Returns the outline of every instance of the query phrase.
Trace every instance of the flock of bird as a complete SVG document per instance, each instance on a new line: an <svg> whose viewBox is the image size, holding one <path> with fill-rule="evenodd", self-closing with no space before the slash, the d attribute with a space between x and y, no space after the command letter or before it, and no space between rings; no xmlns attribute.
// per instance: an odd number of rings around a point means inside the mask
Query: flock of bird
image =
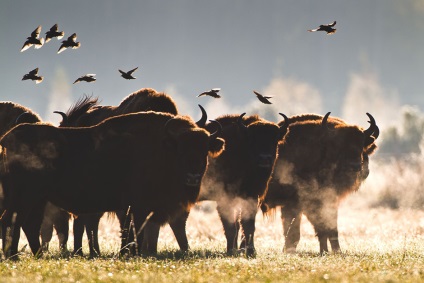
<svg viewBox="0 0 424 283"><path fill-rule="evenodd" d="M59 31L58 24L54 24L45 34L45 39L39 36L41 32L41 24L36 28L27 39L21 49L21 53L33 46L37 49L41 48L44 44L48 42L53 38L62 39L64 35L64 31ZM81 43L76 41L77 37L76 33L74 33L65 40L63 40L56 54L58 54L69 48L76 49L80 47ZM38 75L39 68L35 68L23 76L22 80L33 80L37 84L42 82L45 77ZM308 32L325 31L329 35L334 34L337 30L333 27L336 25L336 21L329 24L321 25L315 29L309 29ZM73 83L74 84L84 81L89 83L96 81L95 74L86 74L76 79ZM209 96L215 98L220 98L221 96L217 93L222 89L218 88L214 88L198 95L198 97L203 96ZM128 80L137 79L132 74L139 68L137 67L126 72L119 69L118 70L123 78ZM253 93L255 94L259 101L265 104L272 104L269 100L272 96L265 96L254 90Z"/></svg>
<svg viewBox="0 0 424 283"><path fill-rule="evenodd" d="M59 31L58 24L54 24L45 34L45 38L40 37L42 26L40 25L36 28L26 40L24 44L21 49L21 53L27 50L34 45L35 50L41 48L45 43L49 42L52 38L56 38L59 40L64 37L64 31ZM74 33L65 40L63 40L57 52L59 54L68 48L76 49L80 47L81 43L76 41L77 37L76 33ZM37 84L41 83L45 77L38 75L39 68L35 68L28 73L23 76L22 80L33 80ZM73 84L83 81L88 82L92 82L96 81L95 74L87 74L82 76L75 80ZM136 79L132 74L139 68L137 67L127 72L121 70L117 70L122 74L120 75L127 80Z"/></svg>

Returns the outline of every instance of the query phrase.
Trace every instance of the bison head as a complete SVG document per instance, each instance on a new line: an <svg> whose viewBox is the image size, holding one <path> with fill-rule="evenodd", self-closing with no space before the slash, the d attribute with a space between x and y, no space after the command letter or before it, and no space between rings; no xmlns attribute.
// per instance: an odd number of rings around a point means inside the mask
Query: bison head
<svg viewBox="0 0 424 283"><path fill-rule="evenodd" d="M284 118L284 122L279 127L276 124L259 119L251 123L247 126L243 123L243 118L246 113L243 113L238 117L237 122L238 126L247 142L247 154L250 156L250 160L258 167L271 169L273 168L277 153L277 147L279 142L286 132L288 124L288 119L284 114L280 113Z"/></svg>
<svg viewBox="0 0 424 283"><path fill-rule="evenodd" d="M359 186L354 183L359 183L365 179L369 173L368 165L369 161L369 155L373 153L376 148L375 141L379 133L375 120L371 114L367 113L370 120L370 125L365 131L356 126L351 126L344 124L335 125L334 128L327 128L327 121L329 113L322 120L323 136L326 146L326 157L329 162L328 166L335 170L334 177L337 183L340 183L341 187L350 187L355 186L356 190Z"/></svg>
<svg viewBox="0 0 424 283"><path fill-rule="evenodd" d="M218 125L218 129L215 133L211 134L207 131L201 128L195 127L188 127L185 125L181 125L180 119L173 118L167 121L165 128L168 135L167 147L172 149L176 154L176 163L178 174L182 183L188 186L195 187L200 187L200 184L207 167L207 158L208 154L216 158L222 151L225 143L224 140L218 137L222 128L219 123L215 121L213 122Z"/></svg>

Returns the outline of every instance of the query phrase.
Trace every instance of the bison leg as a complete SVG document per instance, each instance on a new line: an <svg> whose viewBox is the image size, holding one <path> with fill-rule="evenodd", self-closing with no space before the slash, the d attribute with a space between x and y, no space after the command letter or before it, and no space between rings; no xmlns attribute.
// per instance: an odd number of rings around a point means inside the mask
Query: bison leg
<svg viewBox="0 0 424 283"><path fill-rule="evenodd" d="M69 236L69 213L61 209L59 209L55 218L54 219L54 226L56 230L59 242L59 248L62 253L68 253L67 244Z"/></svg>
<svg viewBox="0 0 424 283"><path fill-rule="evenodd" d="M241 221L240 219L242 230L242 244L240 248L246 250L246 256L251 257L255 256L254 238L255 228L255 219L257 212L258 208L256 200L250 200L252 199L246 201L243 206L241 210Z"/></svg>
<svg viewBox="0 0 424 283"><path fill-rule="evenodd" d="M44 207L38 209L37 213L33 213L36 211L32 211L30 215L27 218L22 226L22 228L27 238L30 247L32 252L35 256L40 256L42 252L39 236L42 222L43 218L43 212Z"/></svg>
<svg viewBox="0 0 424 283"><path fill-rule="evenodd" d="M157 254L157 246L160 229L160 225L152 221L148 221L144 228L144 236L143 241L141 246L141 250L142 254L148 254L153 255Z"/></svg>
<svg viewBox="0 0 424 283"><path fill-rule="evenodd" d="M19 224L17 214L12 212L6 211L2 217L2 246L3 252L6 258L9 258L17 255L18 251L18 247L20 236L20 231L21 227Z"/></svg>
<svg viewBox="0 0 424 283"><path fill-rule="evenodd" d="M305 208L305 214L314 227L317 236L320 244L320 254L328 253L328 240L330 240L333 250L333 252L338 252L340 248L338 240L338 231L337 224L338 212L338 208L337 201L335 195L327 194L326 199L322 200L315 201L312 206ZM332 195L335 198L331 199Z"/></svg>
<svg viewBox="0 0 424 283"><path fill-rule="evenodd" d="M217 208L220 218L222 222L227 242L227 255L234 255L237 251L237 245L239 226L238 220L239 216L239 210L236 214L233 207L228 207L230 206L218 204Z"/></svg>
<svg viewBox="0 0 424 283"><path fill-rule="evenodd" d="M52 238L53 232L53 225L54 227L53 220L53 215L47 213L49 204L49 202L46 207L46 211L42 223L40 233L42 244L42 248L44 252L47 252L49 248L49 244Z"/></svg>
<svg viewBox="0 0 424 283"><path fill-rule="evenodd" d="M100 218L102 217L103 213L97 213L93 214L88 214L83 217L85 224L86 232L88 240L90 255L91 258L95 257L100 256L100 251L98 239L98 233Z"/></svg>
<svg viewBox="0 0 424 283"><path fill-rule="evenodd" d="M300 230L301 218L302 214L299 208L288 205L281 207L281 216L283 224L283 230L285 239L284 252L289 253L294 253L300 240Z"/></svg>
<svg viewBox="0 0 424 283"><path fill-rule="evenodd" d="M186 224L189 214L189 212L184 212L184 213L173 219L169 224L174 234L179 246L181 251L184 251L182 252L188 251L189 247L186 230Z"/></svg>
<svg viewBox="0 0 424 283"><path fill-rule="evenodd" d="M84 230L84 223L82 217L77 217L75 218L74 219L73 225L74 241L74 248L73 255L79 256L83 256L82 245L82 241Z"/></svg>

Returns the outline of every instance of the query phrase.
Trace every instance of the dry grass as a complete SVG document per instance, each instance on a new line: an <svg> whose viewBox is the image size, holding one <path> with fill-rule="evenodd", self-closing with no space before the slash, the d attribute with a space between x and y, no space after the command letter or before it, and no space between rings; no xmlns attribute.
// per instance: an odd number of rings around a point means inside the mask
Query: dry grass
<svg viewBox="0 0 424 283"><path fill-rule="evenodd" d="M310 224L304 219L301 232L302 236L297 255L282 254L282 248L284 242L279 212L274 219L264 219L259 212L257 219L257 232L256 236L257 258L247 259L242 256L236 257L225 257L225 240L219 219L212 202L207 207L211 211L193 210L187 225L190 243L192 251L184 255L177 251L177 245L169 227L162 228L159 243L159 253L158 257L138 258L123 261L115 256L119 248L118 220L103 218L101 222L100 242L103 253L102 258L91 260L84 258L60 258L57 248L57 238L51 243L52 253L39 260L34 259L27 249L19 261L0 261L0 281L15 282L31 281L60 282L415 282L424 281L424 212L419 210L394 210L383 208L352 208L363 196L354 195L340 207L339 224L341 245L344 252L339 255L327 255L322 257L318 255L318 243ZM83 252L88 253L88 248L85 244ZM71 236L69 246L73 245ZM22 245L26 244L23 237Z"/></svg>

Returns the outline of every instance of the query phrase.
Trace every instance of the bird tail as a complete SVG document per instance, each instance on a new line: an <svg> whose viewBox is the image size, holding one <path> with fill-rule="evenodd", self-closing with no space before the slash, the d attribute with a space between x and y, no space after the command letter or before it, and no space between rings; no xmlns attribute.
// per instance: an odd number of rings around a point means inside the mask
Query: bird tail
<svg viewBox="0 0 424 283"><path fill-rule="evenodd" d="M35 47L37 49L41 48L44 44L45 42L44 38L40 38L40 42L41 44L40 45L36 44Z"/></svg>
<svg viewBox="0 0 424 283"><path fill-rule="evenodd" d="M45 77L41 76L36 80L36 84L38 84L42 82L44 78Z"/></svg>

